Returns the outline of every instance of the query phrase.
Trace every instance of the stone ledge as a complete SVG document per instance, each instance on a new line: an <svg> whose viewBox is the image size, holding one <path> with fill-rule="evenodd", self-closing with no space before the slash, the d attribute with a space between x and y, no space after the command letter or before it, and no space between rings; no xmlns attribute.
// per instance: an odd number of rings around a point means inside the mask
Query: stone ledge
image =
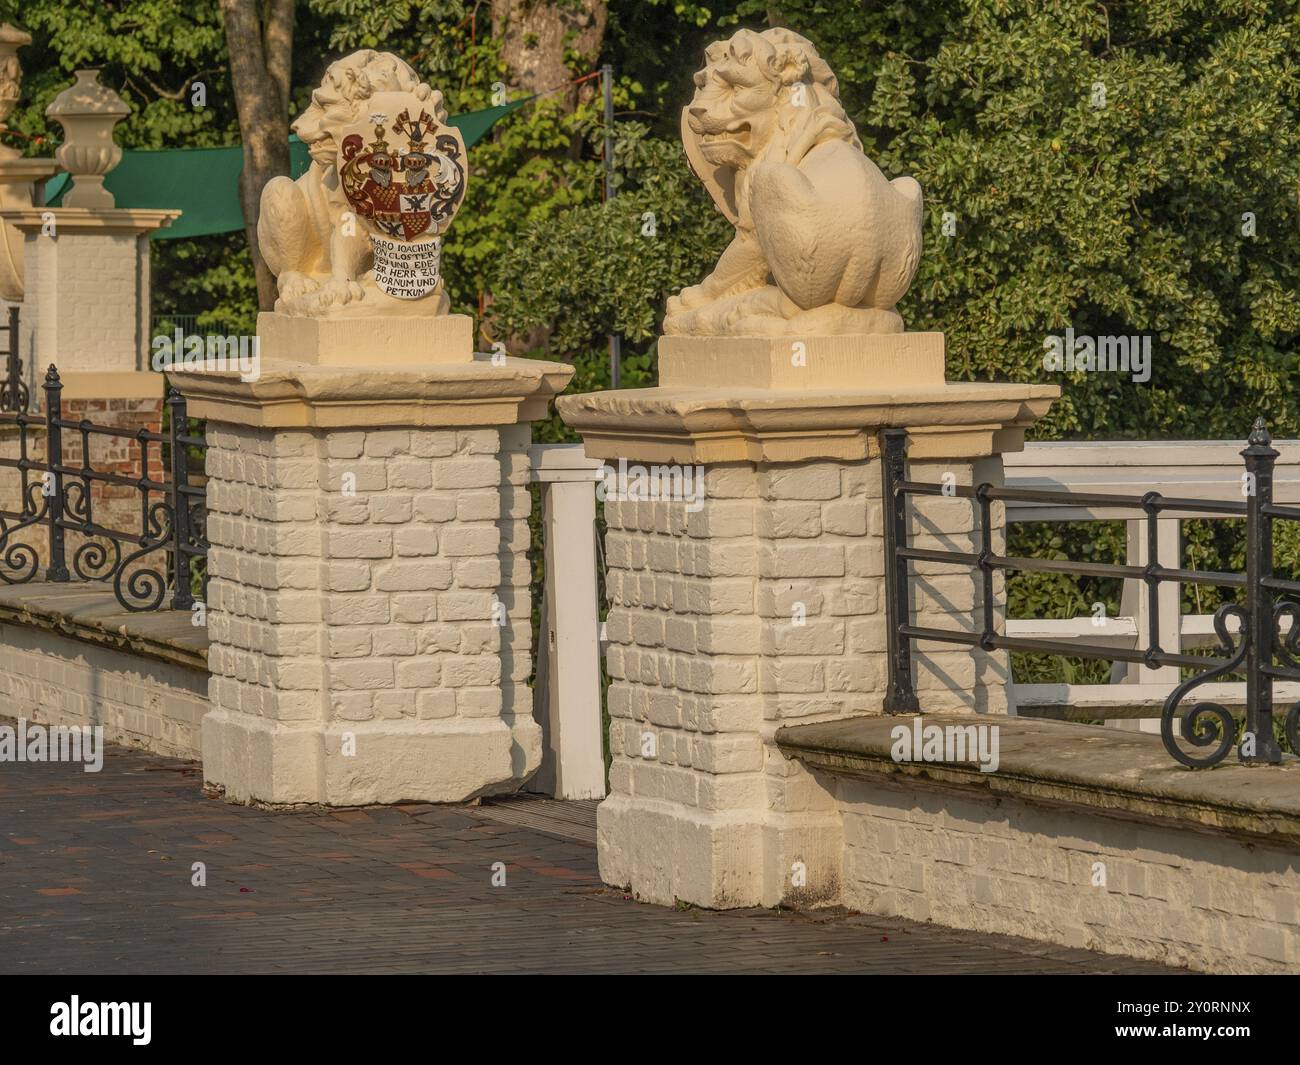
<svg viewBox="0 0 1300 1065"><path fill-rule="evenodd" d="M876 457L878 430L898 426L909 430L911 459L974 459L1023 447L1023 431L1043 415L1060 391L1055 385L952 383L936 387L811 390L803 391L741 387L726 389L661 388L616 390L558 397L555 407L567 425L582 435L586 452L591 458L683 463L854 461Z"/></svg>
<svg viewBox="0 0 1300 1065"><path fill-rule="evenodd" d="M1286 755L1282 766L1250 767L1230 761L1213 770L1188 770L1172 762L1158 736L1097 727L1014 717L940 714L923 716L924 725L999 725L1000 761L997 771L983 774L975 763L895 762L890 756L892 729L901 724L912 727L913 715L863 717L781 727L774 736L779 749L813 769L863 779L896 778L900 784L924 783L1062 806L1091 808L1097 813L1240 837L1248 841L1300 849L1300 759Z"/></svg>
<svg viewBox="0 0 1300 1065"><path fill-rule="evenodd" d="M0 622L33 627L85 642L206 672L208 639L205 629L192 625L190 612L165 608L144 612L128 612L118 603L110 586L71 580L67 583L40 582L0 587Z"/></svg>
<svg viewBox="0 0 1300 1065"><path fill-rule="evenodd" d="M170 371L169 380L187 398L190 417L268 429L397 427L444 428L516 424L546 418L549 401L566 386L575 369L569 365L522 358L507 358L500 364L477 354L473 361L461 363L431 363L425 366L379 365L348 367L265 362L256 381L242 381L235 372Z"/></svg>

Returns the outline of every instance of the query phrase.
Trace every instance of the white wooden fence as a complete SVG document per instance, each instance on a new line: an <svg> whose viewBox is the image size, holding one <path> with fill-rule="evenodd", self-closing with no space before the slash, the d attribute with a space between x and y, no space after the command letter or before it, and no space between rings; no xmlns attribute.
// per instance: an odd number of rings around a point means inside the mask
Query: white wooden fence
<svg viewBox="0 0 1300 1065"><path fill-rule="evenodd" d="M581 445L536 445L530 451L532 479L542 485L545 547L545 576L535 704L545 737L543 766L529 787L562 798L600 798L606 793L601 712L600 626L597 599L596 485L602 464L585 456ZM1171 496L1224 500L1242 499L1242 442L1122 442L1033 443L1004 457L1007 487L1065 490L1137 496L1153 490ZM1096 718L1156 730L1160 707L1178 680L1178 670L1115 663L1109 684L1012 684L1012 707L1029 713ZM1119 617L1007 620L1008 635L1108 643L1127 648L1140 647L1148 618L1147 590L1142 581L1125 580ZM1145 518L1117 508L1007 503L1007 522L1124 520L1127 524L1127 565L1146 565ZM1211 614L1180 615L1179 585L1160 583L1161 646L1169 652L1216 645ZM1300 441L1273 441L1280 454L1275 471L1275 501L1300 505ZM1172 567L1181 564L1181 521L1199 518L1223 520L1219 514L1183 514L1158 518L1158 563ZM1210 683L1198 688L1198 697L1231 705L1243 702L1244 684ZM1277 684L1278 701L1300 699L1300 683Z"/></svg>
<svg viewBox="0 0 1300 1065"><path fill-rule="evenodd" d="M1154 490L1168 496L1226 501L1243 499L1243 442L1101 441L1034 443L1004 458L1007 486L1138 496ZM1098 718L1142 720L1144 729L1157 730L1159 710L1180 676L1176 666L1156 669L1116 662L1109 684L1014 684L1012 695L1018 708ZM1106 643L1128 648L1141 647L1149 618L1147 586L1139 580L1125 580L1119 617L1095 618L1007 620L1007 635ZM1007 503L1007 522L1125 520L1127 527L1127 565L1146 565L1146 519L1130 510ZM1159 588L1160 645L1169 652L1217 645L1210 614L1180 614L1180 585L1161 581ZM1300 441L1272 441L1280 455L1275 468L1275 501L1282 504L1300 503ZM1181 521L1199 518L1223 521L1222 515L1182 513L1157 519L1158 564L1179 567L1182 553ZM1244 684L1208 683L1197 689L1198 700L1213 700L1229 705L1243 703ZM1300 698L1300 684L1282 683L1274 687L1279 700Z"/></svg>

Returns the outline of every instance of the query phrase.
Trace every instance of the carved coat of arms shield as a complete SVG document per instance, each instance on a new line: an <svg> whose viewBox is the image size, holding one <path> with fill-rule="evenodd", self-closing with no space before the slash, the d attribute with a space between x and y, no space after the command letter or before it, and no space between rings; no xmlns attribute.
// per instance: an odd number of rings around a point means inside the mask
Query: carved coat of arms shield
<svg viewBox="0 0 1300 1065"><path fill-rule="evenodd" d="M400 298L418 298L432 292L440 282L440 238L463 201L466 187L466 151L460 131L439 120L436 106L409 93L380 93L370 97L367 120L341 130L339 176L344 196L369 234L375 253L375 282L385 291Z"/></svg>

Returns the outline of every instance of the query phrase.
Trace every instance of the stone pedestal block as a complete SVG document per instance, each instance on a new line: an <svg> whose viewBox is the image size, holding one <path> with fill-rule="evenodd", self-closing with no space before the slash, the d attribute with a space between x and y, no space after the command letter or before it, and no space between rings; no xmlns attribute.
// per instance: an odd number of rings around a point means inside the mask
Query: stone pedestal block
<svg viewBox="0 0 1300 1065"><path fill-rule="evenodd" d="M772 735L783 724L881 713L887 668L880 430L907 427L916 479L1001 482L1001 452L1021 447L1024 428L1044 412L1057 390L1048 386L920 384L925 366L903 387L873 389L863 368L880 352L847 350L844 338L812 338L805 351L832 355L821 371L826 379L800 388L715 388L721 356L696 362L706 387L686 388L691 364L678 360L672 373L679 387L568 396L557 403L564 420L582 434L588 455L644 475L606 496L611 794L597 812L601 877L657 903L679 900L715 907L833 902L839 898L842 836L834 799L818 779L774 747ZM925 709L1006 712L1007 656L923 644L917 649L917 690ZM918 566L913 590L916 623L972 629L980 602L979 581L966 570ZM910 508L914 544L978 551L970 502L933 496ZM744 359L788 358L788 341L724 337ZM934 351L931 335L884 337L892 353Z"/></svg>
<svg viewBox="0 0 1300 1065"><path fill-rule="evenodd" d="M340 318L313 318L287 315L277 312L263 312L258 315L259 354L263 359L323 365L345 366L369 363L424 365L435 363L469 362L473 360L474 321L469 315L449 314L422 316L379 316Z"/></svg>
<svg viewBox="0 0 1300 1065"><path fill-rule="evenodd" d="M407 801L450 802L517 787L539 764L541 739L527 686L531 641L527 520L530 425L573 371L558 364L515 359L424 367L325 368L268 362L257 381L241 382L235 374L174 373L193 415L207 420L210 711L203 720L204 777L235 801L345 805Z"/></svg>

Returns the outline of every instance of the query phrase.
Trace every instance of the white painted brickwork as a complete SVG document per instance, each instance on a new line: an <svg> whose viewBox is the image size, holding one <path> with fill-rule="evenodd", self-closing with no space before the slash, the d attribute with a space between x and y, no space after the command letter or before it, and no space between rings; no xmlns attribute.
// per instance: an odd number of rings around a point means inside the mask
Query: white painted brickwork
<svg viewBox="0 0 1300 1065"><path fill-rule="evenodd" d="M38 235L27 237L25 255L30 314L24 316L23 326L34 338L33 354L42 370L53 361L63 373L80 370L142 370L141 360L148 341L141 336L141 292L148 298L147 288L141 285L142 258L148 255L147 239L132 233L113 234L65 232L56 238Z"/></svg>
<svg viewBox="0 0 1300 1065"><path fill-rule="evenodd" d="M844 831L843 904L854 909L980 931L1004 933L1222 973L1295 973L1300 966L1300 874L1293 853L1235 841L1229 837L1093 815L1076 807L1057 810L1010 797L992 800L930 789L911 789L842 778L838 783ZM1103 863L1106 886L1094 886L1097 862Z"/></svg>
<svg viewBox="0 0 1300 1065"><path fill-rule="evenodd" d="M309 725L336 734L353 726L396 742L408 723L434 723L420 735L488 735L495 757L506 759L495 780L503 785L534 770L541 752L528 686L531 636L527 544L529 427L276 432L208 423L211 702L214 709L279 725ZM445 799L450 802L482 789L449 779ZM356 794L357 800L386 796L381 779ZM337 748L326 741L324 758L338 758ZM447 742L445 757L457 758L456 744Z"/></svg>
<svg viewBox="0 0 1300 1065"><path fill-rule="evenodd" d="M618 844L650 833L613 827L618 817L649 818L670 838L692 819L717 837L735 834L721 822L741 812L752 819L753 839L709 845L763 851L761 881L720 884L706 854L665 844L665 855L681 855L644 894L656 901L732 899L735 904L817 901L834 893L839 861L835 806L823 787L770 743L778 725L881 710L885 686L886 638L883 596L884 563L880 465L873 460L783 466L721 465L706 470L704 506L693 514L682 501L606 502L607 618L612 800L600 808L610 842L602 851L602 872L611 883L631 883L655 864L644 855L621 854ZM917 690L926 708L1005 711L1006 658L944 645L918 658ZM920 579L916 616L923 625L970 628L969 610L981 601L978 586L963 569ZM917 541L971 551L974 521L968 500L921 498L912 519ZM804 854L786 853L782 841L800 819L821 823L822 841ZM915 479L936 479L951 469L960 483L971 483L970 462L933 469L916 463ZM789 866L796 860L808 867L806 891L792 883ZM996 460L979 474L997 476Z"/></svg>
<svg viewBox="0 0 1300 1065"><path fill-rule="evenodd" d="M200 720L208 708L206 672L72 639L26 625L0 624L0 715L46 724L103 726L106 741L137 747L165 755L189 759L200 758Z"/></svg>

